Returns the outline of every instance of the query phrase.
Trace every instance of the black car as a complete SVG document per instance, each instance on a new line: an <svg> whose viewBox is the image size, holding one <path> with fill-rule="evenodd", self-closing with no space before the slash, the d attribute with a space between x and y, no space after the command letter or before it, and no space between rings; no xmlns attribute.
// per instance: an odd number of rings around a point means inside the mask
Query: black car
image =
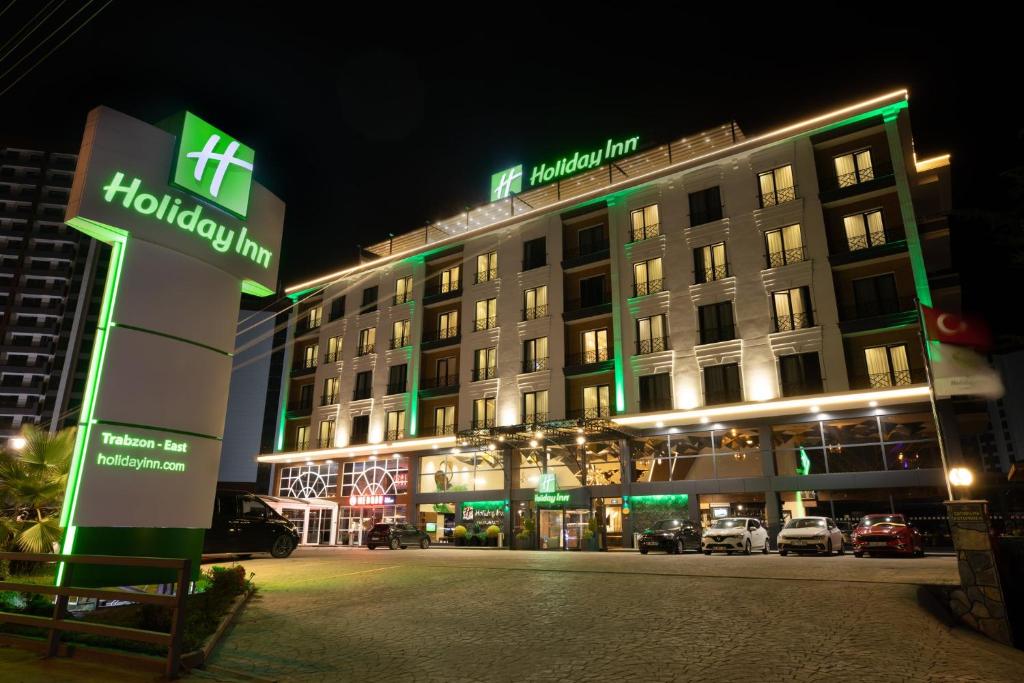
<svg viewBox="0 0 1024 683"><path fill-rule="evenodd" d="M367 537L367 546L370 550L386 546L393 550L404 549L411 545L417 545L424 550L430 547L430 538L428 534L412 525L392 523L379 523L374 525Z"/></svg>
<svg viewBox="0 0 1024 683"><path fill-rule="evenodd" d="M223 491L216 494L211 528L205 533L203 554L247 554L268 551L274 558L287 558L299 543L299 533L291 522L279 514L253 493Z"/></svg>
<svg viewBox="0 0 1024 683"><path fill-rule="evenodd" d="M652 526L644 531L639 538L639 549L641 554L646 554L652 550L661 550L671 553L681 553L688 548L699 550L701 542L700 529L693 523L687 520L669 519L655 522Z"/></svg>

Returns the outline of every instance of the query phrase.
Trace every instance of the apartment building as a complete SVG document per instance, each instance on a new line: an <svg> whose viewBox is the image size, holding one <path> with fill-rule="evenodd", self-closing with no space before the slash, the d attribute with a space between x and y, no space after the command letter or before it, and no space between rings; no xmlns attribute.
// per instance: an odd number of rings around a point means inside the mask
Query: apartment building
<svg viewBox="0 0 1024 683"><path fill-rule="evenodd" d="M76 423L72 410L81 403L99 296L92 283L106 270L103 246L64 224L65 210L76 164L76 155L9 147L0 149L0 441L5 442L26 423L57 427Z"/></svg>
<svg viewBox="0 0 1024 683"><path fill-rule="evenodd" d="M497 525L505 546L545 549L579 549L633 545L633 533L656 519L684 516L702 522L734 513L757 517L774 530L786 516L819 513L842 519L878 511L901 511L923 521L939 516L945 491L937 428L930 407L916 302L958 311L959 280L949 267L949 156L920 160L914 152L907 93L902 91L831 111L750 138L733 122L662 145L640 145L638 153L522 192L371 247L376 261L293 285L294 317L287 399L281 403L277 449L257 458L276 467L270 494L298 498L328 498L339 503L337 518L317 520L320 527L336 525L338 543L358 544L375 520L422 525L437 543L452 542L460 524L473 534ZM955 425L943 425L942 433L955 445ZM325 536L319 528L306 530L309 543Z"/></svg>

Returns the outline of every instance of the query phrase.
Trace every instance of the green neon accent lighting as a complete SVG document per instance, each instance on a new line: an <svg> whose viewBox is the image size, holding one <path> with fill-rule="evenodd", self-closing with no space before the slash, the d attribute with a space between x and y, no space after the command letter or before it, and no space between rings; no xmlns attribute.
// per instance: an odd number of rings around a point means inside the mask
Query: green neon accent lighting
<svg viewBox="0 0 1024 683"><path fill-rule="evenodd" d="M800 464L796 470L798 475L807 476L810 472L812 463L803 446L800 449Z"/></svg>
<svg viewBox="0 0 1024 683"><path fill-rule="evenodd" d="M242 293L258 297L265 297L273 295L276 291L250 280L243 280L242 282L241 289Z"/></svg>
<svg viewBox="0 0 1024 683"><path fill-rule="evenodd" d="M495 201L509 197L512 194L519 194L522 190L523 167L521 164L491 175L490 201Z"/></svg>
<svg viewBox="0 0 1024 683"><path fill-rule="evenodd" d="M466 502L462 504L464 508L469 507L475 510L497 510L507 508L507 501L503 500L498 500L496 501L482 501Z"/></svg>
<svg viewBox="0 0 1024 683"><path fill-rule="evenodd" d="M616 142L610 137L601 148L583 152L576 152L549 164L544 163L531 168L529 185L533 187L589 170L595 169L615 158L635 152L638 145L639 137L635 136Z"/></svg>
<svg viewBox="0 0 1024 683"><path fill-rule="evenodd" d="M322 288L319 287L311 287L286 295L291 301L296 302L305 297L306 295L318 290Z"/></svg>
<svg viewBox="0 0 1024 683"><path fill-rule="evenodd" d="M661 494L657 495L649 495L629 496L630 503L638 503L642 505L665 505L688 506L689 500L689 494Z"/></svg>
<svg viewBox="0 0 1024 683"><path fill-rule="evenodd" d="M809 136L833 130L860 122L864 120L881 116L883 121L893 119L897 117L900 111L908 107L908 103L905 99L901 101L873 109L826 126L816 129L805 134Z"/></svg>
<svg viewBox="0 0 1024 683"><path fill-rule="evenodd" d="M143 429L171 433L217 441L222 441L221 437L176 429L172 429L161 426L127 423L103 420L93 420L92 424L97 425L126 428L129 429Z"/></svg>
<svg viewBox="0 0 1024 683"><path fill-rule="evenodd" d="M189 112L186 111L179 140L171 183L244 219L247 212L253 176L254 150Z"/></svg>
<svg viewBox="0 0 1024 683"><path fill-rule="evenodd" d="M570 499L570 495L568 492L542 493L539 492L534 494L534 503L541 505L563 505L568 503Z"/></svg>
<svg viewBox="0 0 1024 683"><path fill-rule="evenodd" d="M60 525L66 530L62 550L63 554L73 554L77 529L72 523L77 505L87 444L94 421L94 414L107 348L117 294L123 269L127 241L126 232L95 223L99 229L95 236L101 234L111 240L112 249L109 270L98 318L97 330L90 361L90 366L84 393L77 434L69 472L66 500L61 512ZM62 562L56 574L56 585L61 585L65 568ZM85 231L76 220L71 222L72 226Z"/></svg>
<svg viewBox="0 0 1024 683"><path fill-rule="evenodd" d="M181 337L137 326L118 323L111 323L111 327L120 327L122 328L154 335L193 345L229 357L233 357L233 353L222 350L205 344Z"/></svg>
<svg viewBox="0 0 1024 683"><path fill-rule="evenodd" d="M230 251L269 270L274 253L248 237L248 229L244 225L237 231L220 224L208 215L204 217L204 206L197 203L187 206L179 199L165 193L160 196L143 192L142 180L138 178L129 179L126 173L118 170L103 189L103 200L109 203L120 203L123 208L132 210L143 216L151 216L166 223L171 227L192 233L208 242L210 247L218 253L226 253Z"/></svg>

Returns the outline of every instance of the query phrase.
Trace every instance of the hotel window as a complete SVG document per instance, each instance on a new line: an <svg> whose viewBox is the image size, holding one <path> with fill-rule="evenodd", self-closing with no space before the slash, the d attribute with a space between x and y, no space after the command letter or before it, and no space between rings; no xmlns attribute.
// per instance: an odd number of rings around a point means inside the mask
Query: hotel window
<svg viewBox="0 0 1024 683"><path fill-rule="evenodd" d="M796 199L796 192L791 165L786 165L758 174L760 207L764 208L788 202Z"/></svg>
<svg viewBox="0 0 1024 683"><path fill-rule="evenodd" d="M304 450L309 448L309 426L307 425L297 427L296 431L295 450Z"/></svg>
<svg viewBox="0 0 1024 683"><path fill-rule="evenodd" d="M475 311L474 330L477 331L495 328L497 326L496 319L496 297L476 302Z"/></svg>
<svg viewBox="0 0 1024 683"><path fill-rule="evenodd" d="M874 178L870 149L866 149L834 157L834 164L838 188L850 187Z"/></svg>
<svg viewBox="0 0 1024 683"><path fill-rule="evenodd" d="M571 363L571 365L584 365L606 361L609 359L608 338L608 332L607 328L586 331L581 333L581 356L578 363Z"/></svg>
<svg viewBox="0 0 1024 683"><path fill-rule="evenodd" d="M302 352L301 363L301 369L311 369L317 367L317 359L319 351L319 344L312 344L305 347Z"/></svg>
<svg viewBox="0 0 1024 683"><path fill-rule="evenodd" d="M698 314L700 329L700 344L708 344L735 339L736 335L731 301L721 302L721 303L699 306Z"/></svg>
<svg viewBox="0 0 1024 683"><path fill-rule="evenodd" d="M662 260L659 256L658 258L652 259L634 264L634 296L643 296L663 291L663 287L662 264Z"/></svg>
<svg viewBox="0 0 1024 683"><path fill-rule="evenodd" d="M907 306L901 306L895 276L892 272L880 275L852 280L855 307L855 318L863 318L896 313L904 309L910 309L909 301L902 302Z"/></svg>
<svg viewBox="0 0 1024 683"><path fill-rule="evenodd" d="M776 332L797 330L812 327L814 323L808 286L773 292L772 299L774 329Z"/></svg>
<svg viewBox="0 0 1024 683"><path fill-rule="evenodd" d="M477 256L477 263L476 282L479 283L493 280L497 278L497 251L492 251Z"/></svg>
<svg viewBox="0 0 1024 683"><path fill-rule="evenodd" d="M610 303L611 295L610 291L606 283L606 278L604 274L591 277L582 278L579 283L580 298L578 302L578 308L585 308L602 305ZM574 304L570 304L570 309L575 311Z"/></svg>
<svg viewBox="0 0 1024 683"><path fill-rule="evenodd" d="M523 271L534 269L546 265L546 237L540 237L535 239L527 241L523 243Z"/></svg>
<svg viewBox="0 0 1024 683"><path fill-rule="evenodd" d="M341 360L342 344L342 336L339 335L328 339L327 351L325 357L325 362L336 362Z"/></svg>
<svg viewBox="0 0 1024 683"><path fill-rule="evenodd" d="M666 334L665 314L660 314L655 316L640 318L636 320L636 328L637 342L636 355L641 355L668 350L668 340Z"/></svg>
<svg viewBox="0 0 1024 683"><path fill-rule="evenodd" d="M907 345L903 344L887 345L888 346L869 347L864 350L870 388L881 388L913 384L907 350Z"/></svg>
<svg viewBox="0 0 1024 683"><path fill-rule="evenodd" d="M733 363L705 367L703 372L704 380L705 405L712 405L742 402L742 396L738 364Z"/></svg>
<svg viewBox="0 0 1024 683"><path fill-rule="evenodd" d="M456 362L454 357L439 358L435 362L435 376L438 382L437 386L448 386L456 383L457 374L455 369L456 367Z"/></svg>
<svg viewBox="0 0 1024 683"><path fill-rule="evenodd" d="M352 422L352 428L349 443L353 445L367 444L369 435L369 415L362 415L353 417Z"/></svg>
<svg viewBox="0 0 1024 683"><path fill-rule="evenodd" d="M496 347L490 347L476 350L474 356L473 381L489 379L496 377Z"/></svg>
<svg viewBox="0 0 1024 683"><path fill-rule="evenodd" d="M412 300L413 292L413 278L410 276L401 278L396 281L396 288L394 300L395 305L401 304Z"/></svg>
<svg viewBox="0 0 1024 683"><path fill-rule="evenodd" d="M495 398L481 398L473 400L472 415L472 423L471 428L476 429L485 429L495 426L495 418L496 402Z"/></svg>
<svg viewBox="0 0 1024 683"><path fill-rule="evenodd" d="M341 296L332 300L330 309L329 320L332 321L336 320L344 316L345 312L345 296Z"/></svg>
<svg viewBox="0 0 1024 683"><path fill-rule="evenodd" d="M455 406L441 406L434 409L434 435L439 436L455 434Z"/></svg>
<svg viewBox="0 0 1024 683"><path fill-rule="evenodd" d="M461 266L457 265L442 271L439 276L440 293L444 293L456 291L460 289L460 284Z"/></svg>
<svg viewBox="0 0 1024 683"><path fill-rule="evenodd" d="M630 241L633 242L649 239L660 235L659 211L656 203L631 212L631 230Z"/></svg>
<svg viewBox="0 0 1024 683"><path fill-rule="evenodd" d="M405 410L389 411L386 417L386 422L385 441L391 441L401 440L405 438Z"/></svg>
<svg viewBox="0 0 1024 683"><path fill-rule="evenodd" d="M360 314L361 314L377 311L378 295L378 286L363 288L362 295L362 303L360 309Z"/></svg>
<svg viewBox="0 0 1024 683"><path fill-rule="evenodd" d="M608 237L607 230L604 224L600 224L581 229L576 233L577 243L576 255L583 256L608 250ZM571 251L567 256L572 256Z"/></svg>
<svg viewBox="0 0 1024 683"><path fill-rule="evenodd" d="M391 348L394 349L402 348L409 345L410 341L410 321L406 319L393 322L393 327L391 343Z"/></svg>
<svg viewBox="0 0 1024 683"><path fill-rule="evenodd" d="M283 497L300 498L315 498L332 497L337 494L337 475L338 467L336 463L328 461L315 464L297 465L282 467L280 484L278 495Z"/></svg>
<svg viewBox="0 0 1024 683"><path fill-rule="evenodd" d="M355 387L353 393L353 400L360 400L372 398L372 371L363 371L356 374L355 383Z"/></svg>
<svg viewBox="0 0 1024 683"><path fill-rule="evenodd" d="M375 338L376 328L373 327L360 330L357 352L357 356L364 356L375 352Z"/></svg>
<svg viewBox="0 0 1024 683"><path fill-rule="evenodd" d="M314 386L313 384L305 384L300 387L299 392L299 409L309 409L312 407Z"/></svg>
<svg viewBox="0 0 1024 683"><path fill-rule="evenodd" d="M451 491L495 491L498 496L505 485L504 472L504 454L499 451L476 451L423 456L419 464L419 493L441 493ZM433 505L430 509L436 511Z"/></svg>
<svg viewBox="0 0 1024 683"><path fill-rule="evenodd" d="M322 317L322 307L320 304L309 309L307 324L307 329L313 329L318 327L321 325Z"/></svg>
<svg viewBox="0 0 1024 683"><path fill-rule="evenodd" d="M548 316L548 308L547 285L524 290L524 301L523 320L531 320Z"/></svg>
<svg viewBox="0 0 1024 683"><path fill-rule="evenodd" d="M802 233L799 223L779 229L767 231L765 235L767 258L767 267L772 268L779 267L793 263L805 261L805 250L802 240Z"/></svg>
<svg viewBox="0 0 1024 683"><path fill-rule="evenodd" d="M323 406L333 405L338 403L339 385L339 379L335 377L330 377L325 379L321 404Z"/></svg>
<svg viewBox="0 0 1024 683"><path fill-rule="evenodd" d="M672 410L671 376L668 372L639 377L639 404L641 412L647 412L665 410Z"/></svg>
<svg viewBox="0 0 1024 683"><path fill-rule="evenodd" d="M407 391L407 380L408 364L401 364L389 367L389 376L387 390L388 395L403 393Z"/></svg>
<svg viewBox="0 0 1024 683"><path fill-rule="evenodd" d="M689 193L690 225L695 226L719 220L723 217L722 205L719 185L696 192Z"/></svg>
<svg viewBox="0 0 1024 683"><path fill-rule="evenodd" d="M581 417L586 419L605 418L610 416L610 389L609 385L596 385L583 388L583 408Z"/></svg>
<svg viewBox="0 0 1024 683"><path fill-rule="evenodd" d="M546 369L548 368L548 337L540 337L524 341L523 372L528 373Z"/></svg>
<svg viewBox="0 0 1024 683"><path fill-rule="evenodd" d="M783 397L787 397L818 393L823 392L823 384L818 353L814 352L805 353L782 356L779 359L779 370Z"/></svg>
<svg viewBox="0 0 1024 683"><path fill-rule="evenodd" d="M846 216L843 218L847 244L849 251L855 251L881 245L887 242L882 212L879 208L871 211L858 213Z"/></svg>
<svg viewBox="0 0 1024 683"><path fill-rule="evenodd" d="M724 242L718 243L694 249L695 275L695 280L697 284L720 280L728 277L728 268L726 258L726 248Z"/></svg>
<svg viewBox="0 0 1024 683"><path fill-rule="evenodd" d="M548 421L548 390L528 392L523 393L522 412L523 424L532 424Z"/></svg>
<svg viewBox="0 0 1024 683"><path fill-rule="evenodd" d="M328 420L322 420L319 424L319 429L318 448L332 448L334 444L335 422L333 418Z"/></svg>
<svg viewBox="0 0 1024 683"><path fill-rule="evenodd" d="M446 339L458 336L459 332L458 325L458 310L453 310L439 314L437 326L438 339Z"/></svg>

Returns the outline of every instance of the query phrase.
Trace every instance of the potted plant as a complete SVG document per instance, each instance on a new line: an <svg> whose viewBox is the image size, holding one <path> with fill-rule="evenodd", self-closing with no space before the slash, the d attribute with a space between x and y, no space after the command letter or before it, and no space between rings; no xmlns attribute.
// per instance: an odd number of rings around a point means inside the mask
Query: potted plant
<svg viewBox="0 0 1024 683"><path fill-rule="evenodd" d="M583 532L583 536L584 546L586 550L595 551L599 549L599 540L598 535L599 527L597 518L595 517L589 520L587 527Z"/></svg>
<svg viewBox="0 0 1024 683"><path fill-rule="evenodd" d="M500 528L496 525L489 525L486 530L487 544L494 547L498 547L498 538L501 532Z"/></svg>
<svg viewBox="0 0 1024 683"><path fill-rule="evenodd" d="M453 530L454 545L463 546L467 544L467 537L468 531L466 527L462 525L457 525Z"/></svg>
<svg viewBox="0 0 1024 683"><path fill-rule="evenodd" d="M533 517L526 517L523 522L523 529L516 534L517 542L517 547L520 549L532 549L533 533L535 527L535 523Z"/></svg>

